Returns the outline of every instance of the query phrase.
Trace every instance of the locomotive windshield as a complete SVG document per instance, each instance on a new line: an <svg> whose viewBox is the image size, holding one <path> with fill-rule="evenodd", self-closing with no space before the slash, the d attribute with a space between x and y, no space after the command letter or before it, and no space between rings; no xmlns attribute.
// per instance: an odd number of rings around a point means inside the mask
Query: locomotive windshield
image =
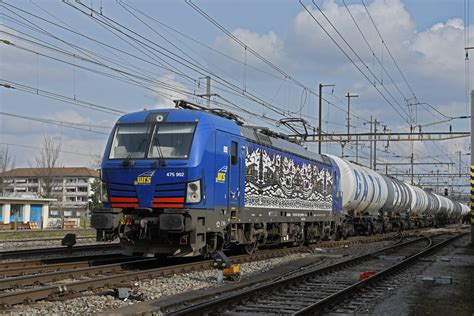
<svg viewBox="0 0 474 316"><path fill-rule="evenodd" d="M145 158L146 148L148 138L151 131L152 125L141 125L135 124L133 125L119 125L116 130L109 157L111 159L122 159L141 158Z"/></svg>
<svg viewBox="0 0 474 316"><path fill-rule="evenodd" d="M173 159L187 159L189 155L190 150L196 123L159 123L154 126L149 124L142 124L118 125L116 129L109 156L110 159L158 159L162 158Z"/></svg>
<svg viewBox="0 0 474 316"><path fill-rule="evenodd" d="M195 123L166 123L166 124L157 124L151 143L150 149L148 154L148 158L169 158L186 159L188 158L195 129Z"/></svg>

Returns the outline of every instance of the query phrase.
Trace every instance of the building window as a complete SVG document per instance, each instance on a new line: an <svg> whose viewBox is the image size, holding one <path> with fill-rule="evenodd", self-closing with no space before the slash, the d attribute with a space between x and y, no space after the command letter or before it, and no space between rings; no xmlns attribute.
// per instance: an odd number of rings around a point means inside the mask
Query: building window
<svg viewBox="0 0 474 316"><path fill-rule="evenodd" d="M64 217L72 217L73 213L71 210L66 210L68 211L64 211Z"/></svg>
<svg viewBox="0 0 474 316"><path fill-rule="evenodd" d="M77 180L79 179L75 178L69 178L68 180L67 178L67 183L77 183Z"/></svg>
<svg viewBox="0 0 474 316"><path fill-rule="evenodd" d="M88 201L88 197L86 196L81 196L76 198L79 200L77 201L86 202Z"/></svg>
<svg viewBox="0 0 474 316"><path fill-rule="evenodd" d="M69 202L75 202L76 201L76 197L74 196L70 197L66 197L66 201Z"/></svg>
<svg viewBox="0 0 474 316"><path fill-rule="evenodd" d="M53 181L55 183L61 183L62 184L63 183L63 179L59 178L54 178Z"/></svg>
<svg viewBox="0 0 474 316"><path fill-rule="evenodd" d="M4 183L9 184L11 184L15 181L12 179L4 179Z"/></svg>
<svg viewBox="0 0 474 316"><path fill-rule="evenodd" d="M85 178L78 178L78 183L87 183L87 179Z"/></svg>
<svg viewBox="0 0 474 316"><path fill-rule="evenodd" d="M22 204L11 204L11 208L10 215L12 217L18 216L19 219L22 219L23 217L23 211L24 205Z"/></svg>
<svg viewBox="0 0 474 316"><path fill-rule="evenodd" d="M88 192L88 187L78 187L77 190L77 192Z"/></svg>
<svg viewBox="0 0 474 316"><path fill-rule="evenodd" d="M26 187L22 187L20 188L15 188L15 192L26 192Z"/></svg>
<svg viewBox="0 0 474 316"><path fill-rule="evenodd" d="M49 215L49 216L54 218L54 217L58 218L56 217L60 217L60 213L59 210L50 210Z"/></svg>
<svg viewBox="0 0 474 316"><path fill-rule="evenodd" d="M27 183L27 179L21 178L17 179L15 179L15 183L20 184L22 184Z"/></svg>
<svg viewBox="0 0 474 316"><path fill-rule="evenodd" d="M28 192L38 192L38 188L36 187L30 187L29 189L28 187Z"/></svg>
<svg viewBox="0 0 474 316"><path fill-rule="evenodd" d="M28 183L38 183L38 179L36 178L29 178L28 181Z"/></svg>
<svg viewBox="0 0 474 316"><path fill-rule="evenodd" d="M74 187L70 188L66 188L66 192L71 193L75 193L76 192L76 188Z"/></svg>

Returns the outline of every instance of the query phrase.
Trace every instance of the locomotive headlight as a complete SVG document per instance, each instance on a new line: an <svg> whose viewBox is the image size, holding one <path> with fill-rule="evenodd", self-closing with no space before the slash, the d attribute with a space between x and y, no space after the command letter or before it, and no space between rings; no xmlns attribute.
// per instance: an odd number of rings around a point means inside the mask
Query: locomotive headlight
<svg viewBox="0 0 474 316"><path fill-rule="evenodd" d="M200 180L195 180L197 181L190 182L187 184L187 188L186 203L197 203L201 201L201 193Z"/></svg>

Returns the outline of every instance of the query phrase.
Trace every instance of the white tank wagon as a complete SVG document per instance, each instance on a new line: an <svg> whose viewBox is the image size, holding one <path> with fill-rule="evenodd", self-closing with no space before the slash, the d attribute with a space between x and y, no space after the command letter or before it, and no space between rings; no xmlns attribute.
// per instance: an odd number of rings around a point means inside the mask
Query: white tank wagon
<svg viewBox="0 0 474 316"><path fill-rule="evenodd" d="M439 209L440 205L439 199L438 199L434 193L428 191L424 191L427 193L428 201L428 206L426 210L425 211L424 215L432 217L435 216Z"/></svg>
<svg viewBox="0 0 474 316"><path fill-rule="evenodd" d="M455 201L451 201L453 204L453 209L449 217L452 221L452 222L456 222L461 218L462 210L461 204Z"/></svg>
<svg viewBox="0 0 474 316"><path fill-rule="evenodd" d="M462 216L466 216L466 215L470 214L470 207L464 204L461 204L461 214Z"/></svg>
<svg viewBox="0 0 474 316"><path fill-rule="evenodd" d="M471 220L471 215L470 217L471 210L470 212L470 207L464 204L461 204L461 206L462 212L461 210L462 221L463 223L467 223L469 224Z"/></svg>
<svg viewBox="0 0 474 316"><path fill-rule="evenodd" d="M386 202L382 208L383 212L390 216L403 216L409 211L411 204L412 197L411 192L407 185L403 182L389 176L382 176L385 181L387 185L387 198Z"/></svg>
<svg viewBox="0 0 474 316"><path fill-rule="evenodd" d="M340 171L342 199L342 209L353 212L353 216L378 216L379 212L387 201L387 185L383 177L379 174L368 168L355 164L332 155L328 155L337 165Z"/></svg>
<svg viewBox="0 0 474 316"><path fill-rule="evenodd" d="M407 184L412 194L412 198L410 212L410 216L413 217L421 217L424 212L428 209L428 195L425 191L418 187Z"/></svg>

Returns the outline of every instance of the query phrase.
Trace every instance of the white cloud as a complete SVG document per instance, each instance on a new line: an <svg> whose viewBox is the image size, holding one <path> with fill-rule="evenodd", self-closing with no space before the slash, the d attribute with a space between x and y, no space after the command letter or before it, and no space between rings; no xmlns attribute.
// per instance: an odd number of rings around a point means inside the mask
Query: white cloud
<svg viewBox="0 0 474 316"><path fill-rule="evenodd" d="M275 33L271 31L265 34L259 34L243 28L238 28L232 31L232 35L236 37L246 45L260 54L260 55L274 63L278 64L283 62L284 54L283 49L284 43L282 39L278 37ZM214 48L243 62L244 61L250 65L255 66L261 65L261 62L254 56L250 53L245 54L245 49L229 37L225 36L218 36L214 42Z"/></svg>
<svg viewBox="0 0 474 316"><path fill-rule="evenodd" d="M168 74L158 78L158 81L163 83L166 85L156 85L155 90L157 93L149 96L154 99L154 103L150 108L174 108L175 104L174 105L173 100L183 99L187 97L187 94L183 93L183 91L190 91L182 83L178 81L175 74Z"/></svg>

